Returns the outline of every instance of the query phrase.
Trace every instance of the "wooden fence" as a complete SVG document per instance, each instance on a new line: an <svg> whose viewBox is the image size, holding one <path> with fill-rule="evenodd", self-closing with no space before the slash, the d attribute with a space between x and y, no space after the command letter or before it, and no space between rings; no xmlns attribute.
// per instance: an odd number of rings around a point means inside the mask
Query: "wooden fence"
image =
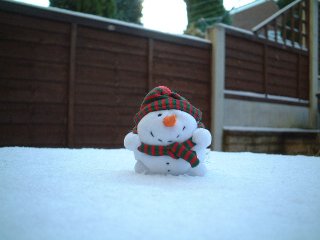
<svg viewBox="0 0 320 240"><path fill-rule="evenodd" d="M226 70L225 89L231 90L251 92L295 98L309 100L309 53L305 50L285 47L267 40L257 38L256 36L226 29Z"/></svg>
<svg viewBox="0 0 320 240"><path fill-rule="evenodd" d="M94 147L121 147L125 135L133 126L133 118L145 94L154 86L165 85L178 91L203 111L204 122L210 129L211 117L211 90L216 87L211 86L211 45L209 41L171 35L144 29L139 26L89 15L62 10L42 8L6 1L0 1L0 146ZM255 101L271 101L269 95L293 98L300 101L288 101L287 103L307 106L309 98L309 54L308 45L309 29L308 16L308 0L297 0L282 12L257 27L251 32L236 31L229 27L225 28L225 44L217 42L217 47L221 45L225 46L224 89L230 91L224 95L228 98L244 98ZM245 97L238 92L253 92L265 97ZM274 39L269 38L269 30L274 31ZM298 13L302 13L299 23ZM286 103L284 99L277 102Z"/></svg>
<svg viewBox="0 0 320 240"><path fill-rule="evenodd" d="M4 1L0 1L0 146L85 147L123 147L123 137L133 126L133 117L147 91L157 85L165 85L178 91L203 111L204 123L210 128L211 44L207 41L175 36L146 30L141 27L88 15L59 10L52 10Z"/></svg>
<svg viewBox="0 0 320 240"><path fill-rule="evenodd" d="M309 34L310 30L309 17L310 8L308 0L296 0L252 29L252 32L246 33L229 29L226 32L226 79L225 86L227 90L232 90L252 92L265 94L266 96L271 95L300 99L309 101Z"/></svg>

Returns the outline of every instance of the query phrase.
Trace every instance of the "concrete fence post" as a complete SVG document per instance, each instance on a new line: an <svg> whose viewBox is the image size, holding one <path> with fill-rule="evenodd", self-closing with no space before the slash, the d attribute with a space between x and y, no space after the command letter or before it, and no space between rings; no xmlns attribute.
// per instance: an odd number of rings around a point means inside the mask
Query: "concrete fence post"
<svg viewBox="0 0 320 240"><path fill-rule="evenodd" d="M310 35L309 40L310 42L309 47L310 57L309 62L310 62L309 66L310 78L309 83L310 81L310 92L309 123L309 128L316 128L320 127L319 124L319 118L317 106L317 99L316 94L318 91L318 54L318 17L318 0L311 0L309 8L310 13L309 15L310 19L309 24L310 22Z"/></svg>
<svg viewBox="0 0 320 240"><path fill-rule="evenodd" d="M224 97L225 63L225 28L219 24L208 30L208 38L212 43L212 47L211 70L212 74L211 91L211 105L212 109L211 114L211 124L213 131L213 150L218 151L223 151L223 130L224 108Z"/></svg>

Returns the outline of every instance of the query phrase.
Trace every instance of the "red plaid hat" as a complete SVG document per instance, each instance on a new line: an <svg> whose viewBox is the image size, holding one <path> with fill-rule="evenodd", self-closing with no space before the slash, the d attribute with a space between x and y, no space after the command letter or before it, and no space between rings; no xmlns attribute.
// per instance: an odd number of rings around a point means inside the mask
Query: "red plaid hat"
<svg viewBox="0 0 320 240"><path fill-rule="evenodd" d="M136 132L136 128L140 120L147 114L154 111L165 110L175 109L183 111L191 115L195 118L197 122L199 127L203 127L203 124L201 123L202 113L199 109L195 108L189 101L175 92L170 90L167 86L158 86L153 89L147 94L142 103L140 107L140 111L136 114L134 119L135 125L134 132Z"/></svg>

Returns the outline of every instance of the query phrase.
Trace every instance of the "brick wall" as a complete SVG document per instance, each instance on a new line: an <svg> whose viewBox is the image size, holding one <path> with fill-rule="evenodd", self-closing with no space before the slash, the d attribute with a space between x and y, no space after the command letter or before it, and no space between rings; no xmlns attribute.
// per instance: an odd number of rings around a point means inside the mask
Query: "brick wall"
<svg viewBox="0 0 320 240"><path fill-rule="evenodd" d="M231 152L244 152L242 151L250 152L265 153L288 154L297 155L295 154L312 155L320 155L320 131L286 131L274 131L276 132L268 131L254 131L232 130L224 130L223 145L223 150Z"/></svg>

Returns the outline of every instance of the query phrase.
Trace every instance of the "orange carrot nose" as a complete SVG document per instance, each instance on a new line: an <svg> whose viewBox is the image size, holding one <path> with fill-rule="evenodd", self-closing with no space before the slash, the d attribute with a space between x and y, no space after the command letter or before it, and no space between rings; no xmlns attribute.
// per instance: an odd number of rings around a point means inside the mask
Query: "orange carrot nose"
<svg viewBox="0 0 320 240"><path fill-rule="evenodd" d="M176 122L176 115L174 114L172 115L166 116L163 120L163 124L167 127L171 127L175 126Z"/></svg>

